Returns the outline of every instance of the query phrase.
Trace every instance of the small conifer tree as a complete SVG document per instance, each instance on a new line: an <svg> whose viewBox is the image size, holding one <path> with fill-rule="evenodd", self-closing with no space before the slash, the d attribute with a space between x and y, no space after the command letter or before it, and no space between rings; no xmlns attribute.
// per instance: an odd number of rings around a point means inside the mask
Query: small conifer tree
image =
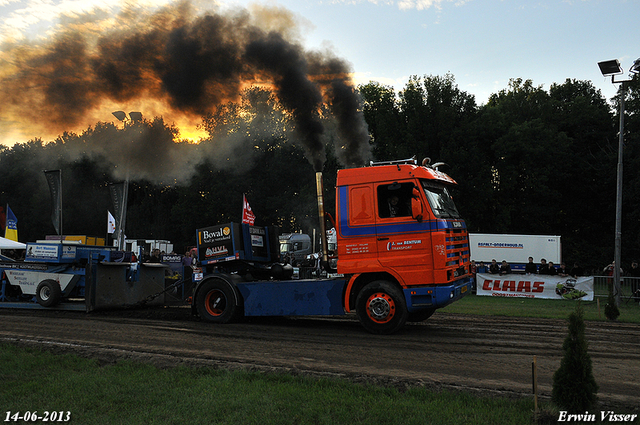
<svg viewBox="0 0 640 425"><path fill-rule="evenodd" d="M569 317L569 333L563 344L564 355L559 368L553 376L552 400L559 408L576 413L586 411L595 404L598 386L592 373L592 363L588 351L588 346L585 336L585 324L583 318L583 310L579 301L575 310Z"/></svg>

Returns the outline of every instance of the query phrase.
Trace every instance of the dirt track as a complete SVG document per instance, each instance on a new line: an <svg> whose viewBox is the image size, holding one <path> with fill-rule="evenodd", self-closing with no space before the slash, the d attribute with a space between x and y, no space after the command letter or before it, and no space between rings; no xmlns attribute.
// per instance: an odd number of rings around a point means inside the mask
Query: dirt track
<svg viewBox="0 0 640 425"><path fill-rule="evenodd" d="M188 308L160 308L85 314L80 312L0 309L0 341L74 353L108 362L126 358L152 362L163 367L180 364L281 371L341 377L357 381L366 381L398 386L422 385L434 388L454 388L478 392L485 395L531 396L531 362L537 356L538 388L543 399L550 396L553 372L559 367L562 354L561 347L567 332L567 321L456 315L438 312L424 323L408 324L400 333L390 336L376 336L366 333L354 317L313 319L287 318L253 318L238 324L216 325L201 322L191 316ZM602 406L628 412L640 411L640 325L587 322L587 337Z"/></svg>

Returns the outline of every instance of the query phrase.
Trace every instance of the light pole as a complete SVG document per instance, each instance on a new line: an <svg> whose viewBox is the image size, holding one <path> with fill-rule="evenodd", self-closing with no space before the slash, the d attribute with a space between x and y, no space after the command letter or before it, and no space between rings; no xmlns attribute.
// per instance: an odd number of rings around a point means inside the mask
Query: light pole
<svg viewBox="0 0 640 425"><path fill-rule="evenodd" d="M117 230L117 235L118 246L120 250L125 250L125 235L126 213L128 197L129 171L127 167L127 176L123 185L121 197L121 210L116 212L118 216L117 223L118 223ZM124 121L137 122L142 121L142 113L138 112L129 112L129 119L124 111L116 111L111 113L119 120L125 123L125 129L126 127L126 122ZM116 195L114 199L118 198Z"/></svg>
<svg viewBox="0 0 640 425"><path fill-rule="evenodd" d="M616 208L615 235L614 262L614 283L614 294L616 306L620 307L621 299L621 277L620 273L621 263L621 236L622 202L623 161L624 135L624 125L625 99L628 85L626 83L632 79L615 81L615 75L623 74L623 71L618 60L614 59L597 63L603 76L611 76L611 80L613 84L622 84L620 92L620 110L619 133L618 152L617 175ZM631 73L640 73L640 59L637 59L630 69Z"/></svg>

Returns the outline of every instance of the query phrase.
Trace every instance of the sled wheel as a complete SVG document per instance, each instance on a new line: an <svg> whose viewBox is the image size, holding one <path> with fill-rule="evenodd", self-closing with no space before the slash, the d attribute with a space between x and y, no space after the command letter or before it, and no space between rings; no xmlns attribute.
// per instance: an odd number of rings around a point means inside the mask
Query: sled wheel
<svg viewBox="0 0 640 425"><path fill-rule="evenodd" d="M215 323L229 323L235 321L242 314L242 310L239 293L233 285L221 279L216 279L205 283L198 291L196 299L196 305L199 316L204 320Z"/></svg>
<svg viewBox="0 0 640 425"><path fill-rule="evenodd" d="M50 279L40 282L36 290L36 299L39 304L44 307L49 307L57 305L60 301L62 296L62 292L59 283Z"/></svg>
<svg viewBox="0 0 640 425"><path fill-rule="evenodd" d="M407 321L410 322L421 322L426 320L431 317L434 313L436 309L425 309L427 310L423 310L415 312L410 313L409 312Z"/></svg>
<svg viewBox="0 0 640 425"><path fill-rule="evenodd" d="M401 328L407 320L408 315L404 296L402 292L399 288L387 281L375 281L366 285L359 293L356 299L356 313L361 323L366 330L375 334L392 334Z"/></svg>

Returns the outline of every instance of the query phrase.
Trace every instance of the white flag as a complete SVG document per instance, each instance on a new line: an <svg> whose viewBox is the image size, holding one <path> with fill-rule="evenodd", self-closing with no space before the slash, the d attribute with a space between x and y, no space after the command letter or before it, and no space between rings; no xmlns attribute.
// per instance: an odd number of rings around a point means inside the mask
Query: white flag
<svg viewBox="0 0 640 425"><path fill-rule="evenodd" d="M115 227L116 227L115 223L115 219L111 213L109 212L111 211L106 211L108 212L107 223L107 232L108 234L112 234L115 233Z"/></svg>

